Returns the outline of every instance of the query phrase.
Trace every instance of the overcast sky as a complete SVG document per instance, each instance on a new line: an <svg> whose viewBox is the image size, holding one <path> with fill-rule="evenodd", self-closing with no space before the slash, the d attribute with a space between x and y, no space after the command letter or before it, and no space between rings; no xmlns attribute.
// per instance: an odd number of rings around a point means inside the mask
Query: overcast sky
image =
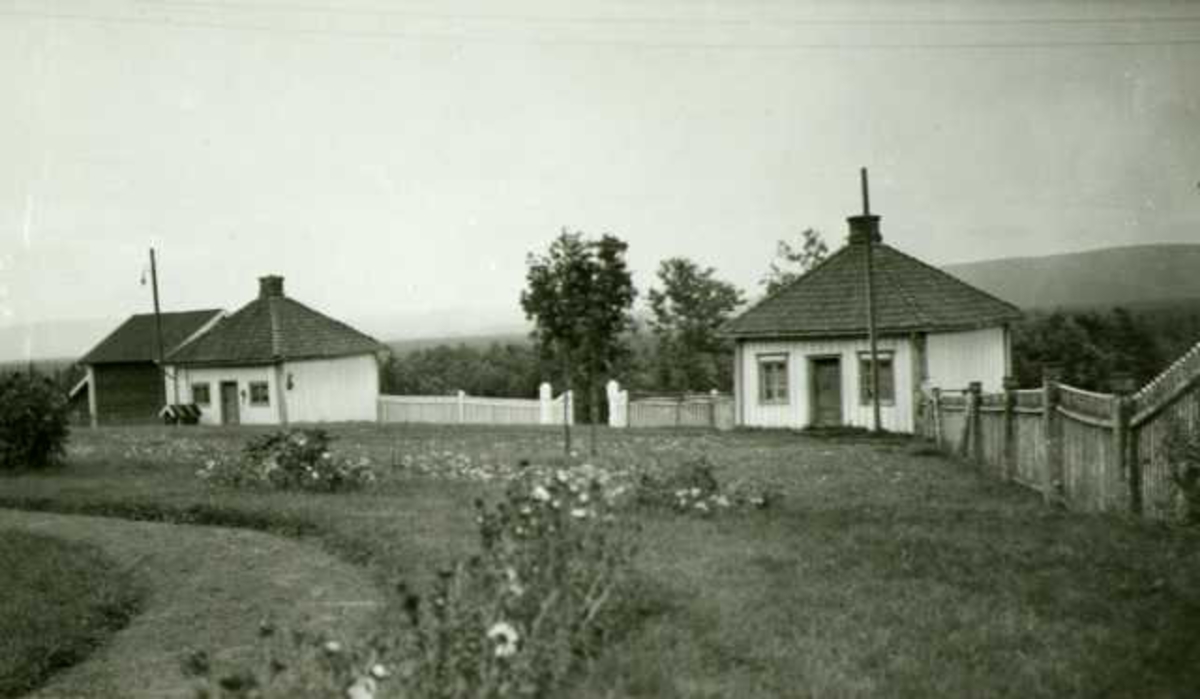
<svg viewBox="0 0 1200 699"><path fill-rule="evenodd" d="M489 0L426 3L370 0L0 0L0 326L67 318L116 317L150 309L149 288L138 285L149 245L159 248L165 308L237 307L254 295L259 274L284 274L290 294L338 317L356 319L429 311L472 322L517 320L527 252L542 250L561 227L624 238L643 291L663 257L689 256L754 293L779 240L815 226L836 246L845 240L845 216L859 210L858 166L871 168L873 203L888 243L936 264L1152 242L1200 242L1200 2L865 2Z"/></svg>

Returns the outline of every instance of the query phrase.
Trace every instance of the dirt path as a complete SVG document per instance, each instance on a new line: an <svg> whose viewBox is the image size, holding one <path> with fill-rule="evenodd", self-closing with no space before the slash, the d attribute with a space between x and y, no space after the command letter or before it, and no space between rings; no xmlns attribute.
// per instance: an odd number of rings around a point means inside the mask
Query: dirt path
<svg viewBox="0 0 1200 699"><path fill-rule="evenodd" d="M351 633L364 627L379 604L380 593L365 573L326 554L314 546L258 532L224 528L164 524L0 509L0 529L16 528L97 545L122 565L135 570L148 588L141 613L106 646L79 665L58 675L32 697L191 697L192 687L180 672L180 660L193 650L205 648L219 657L239 657L252 652L261 620L269 617L282 626L307 625L337 633Z"/></svg>

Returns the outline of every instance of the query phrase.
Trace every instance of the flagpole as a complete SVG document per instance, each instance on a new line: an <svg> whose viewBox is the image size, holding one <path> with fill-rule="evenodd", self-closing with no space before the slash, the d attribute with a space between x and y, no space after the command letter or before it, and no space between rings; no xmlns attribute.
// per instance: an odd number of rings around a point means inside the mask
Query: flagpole
<svg viewBox="0 0 1200 699"><path fill-rule="evenodd" d="M870 354L873 432L878 433L881 428L881 409L879 391L879 373L875 305L873 258L874 230L869 230L866 236L865 250L866 262L866 296L868 337ZM869 193L867 168L863 167L860 171L864 216L870 216Z"/></svg>
<svg viewBox="0 0 1200 699"><path fill-rule="evenodd" d="M154 308L158 362L161 378L164 385L164 395L165 391L166 368L164 362L165 357L157 276L155 249L150 247L150 266ZM173 387L173 402L178 402L178 387L176 383Z"/></svg>

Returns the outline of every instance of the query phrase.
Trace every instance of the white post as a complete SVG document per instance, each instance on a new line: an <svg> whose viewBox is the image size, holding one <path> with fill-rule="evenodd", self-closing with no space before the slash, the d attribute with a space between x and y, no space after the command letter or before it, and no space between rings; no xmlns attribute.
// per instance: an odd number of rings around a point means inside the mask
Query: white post
<svg viewBox="0 0 1200 699"><path fill-rule="evenodd" d="M97 395L95 373L93 365L88 364L87 369L88 401L89 415L89 423L92 428L96 428L98 424L97 401Z"/></svg>
<svg viewBox="0 0 1200 699"><path fill-rule="evenodd" d="M566 406L567 424L573 426L575 423L574 413L573 390L567 390L563 397L566 402Z"/></svg>
<svg viewBox="0 0 1200 699"><path fill-rule="evenodd" d="M608 421L610 427L619 428L626 427L625 422L624 407L621 401L622 391L618 382L614 379L607 382L606 387L606 392L608 407Z"/></svg>
<svg viewBox="0 0 1200 699"><path fill-rule="evenodd" d="M552 385L547 382L542 382L539 387L539 424L544 425L550 425L554 424Z"/></svg>
<svg viewBox="0 0 1200 699"><path fill-rule="evenodd" d="M457 394L457 405L458 423L461 424L465 422L465 391L459 390Z"/></svg>

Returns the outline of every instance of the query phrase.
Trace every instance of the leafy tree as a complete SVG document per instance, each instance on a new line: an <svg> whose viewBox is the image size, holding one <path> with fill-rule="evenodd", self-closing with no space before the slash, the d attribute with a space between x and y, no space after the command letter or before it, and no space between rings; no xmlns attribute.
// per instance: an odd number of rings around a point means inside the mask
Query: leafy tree
<svg viewBox="0 0 1200 699"><path fill-rule="evenodd" d="M728 346L717 337L717 330L744 301L742 292L731 284L717 279L713 267L701 268L694 262L685 258L671 258L661 262L657 274L663 289L650 289L648 297L653 316L649 323L657 341L656 372L660 386L669 390L693 390L727 386L729 377Z"/></svg>
<svg viewBox="0 0 1200 699"><path fill-rule="evenodd" d="M560 366L565 386L569 389L580 379L588 395L589 420L592 426L591 452L596 450L595 426L599 419L598 383L627 355L624 335L632 326L631 308L636 294L625 260L628 245L614 236L604 235L597 241L585 239L581 233L569 233L564 230L551 244L547 254L528 256L527 289L522 293L521 303L527 317L535 322L533 336L541 352ZM564 423L564 443L566 451L570 452L570 428Z"/></svg>
<svg viewBox="0 0 1200 699"><path fill-rule="evenodd" d="M50 378L31 372L27 373L13 373L0 378L0 470L39 469L58 464L64 456L69 432L66 396Z"/></svg>
<svg viewBox="0 0 1200 699"><path fill-rule="evenodd" d="M1105 391L1110 390L1114 378L1121 373L1131 375L1139 385L1149 381L1165 364L1152 329L1124 309L1117 308L1106 314L1094 311L1070 313L1058 311L1048 314L1032 314L1014 328L1013 350L1016 377L1022 386L1039 386L1044 368L1054 365L1061 370L1063 382L1085 389Z"/></svg>
<svg viewBox="0 0 1200 699"><path fill-rule="evenodd" d="M771 295L791 283L823 261L828 257L829 249L821 234L812 227L801 232L801 242L798 248L783 240L778 241L775 261L771 262L769 274L760 282L766 287L767 294Z"/></svg>
<svg viewBox="0 0 1200 699"><path fill-rule="evenodd" d="M390 357L383 370L383 386L385 392L395 394L426 395L446 395L462 390L471 395L497 397L528 397L536 395L542 374L542 367L535 349L526 345L493 343L485 349L460 344L455 346L445 344L404 353Z"/></svg>

